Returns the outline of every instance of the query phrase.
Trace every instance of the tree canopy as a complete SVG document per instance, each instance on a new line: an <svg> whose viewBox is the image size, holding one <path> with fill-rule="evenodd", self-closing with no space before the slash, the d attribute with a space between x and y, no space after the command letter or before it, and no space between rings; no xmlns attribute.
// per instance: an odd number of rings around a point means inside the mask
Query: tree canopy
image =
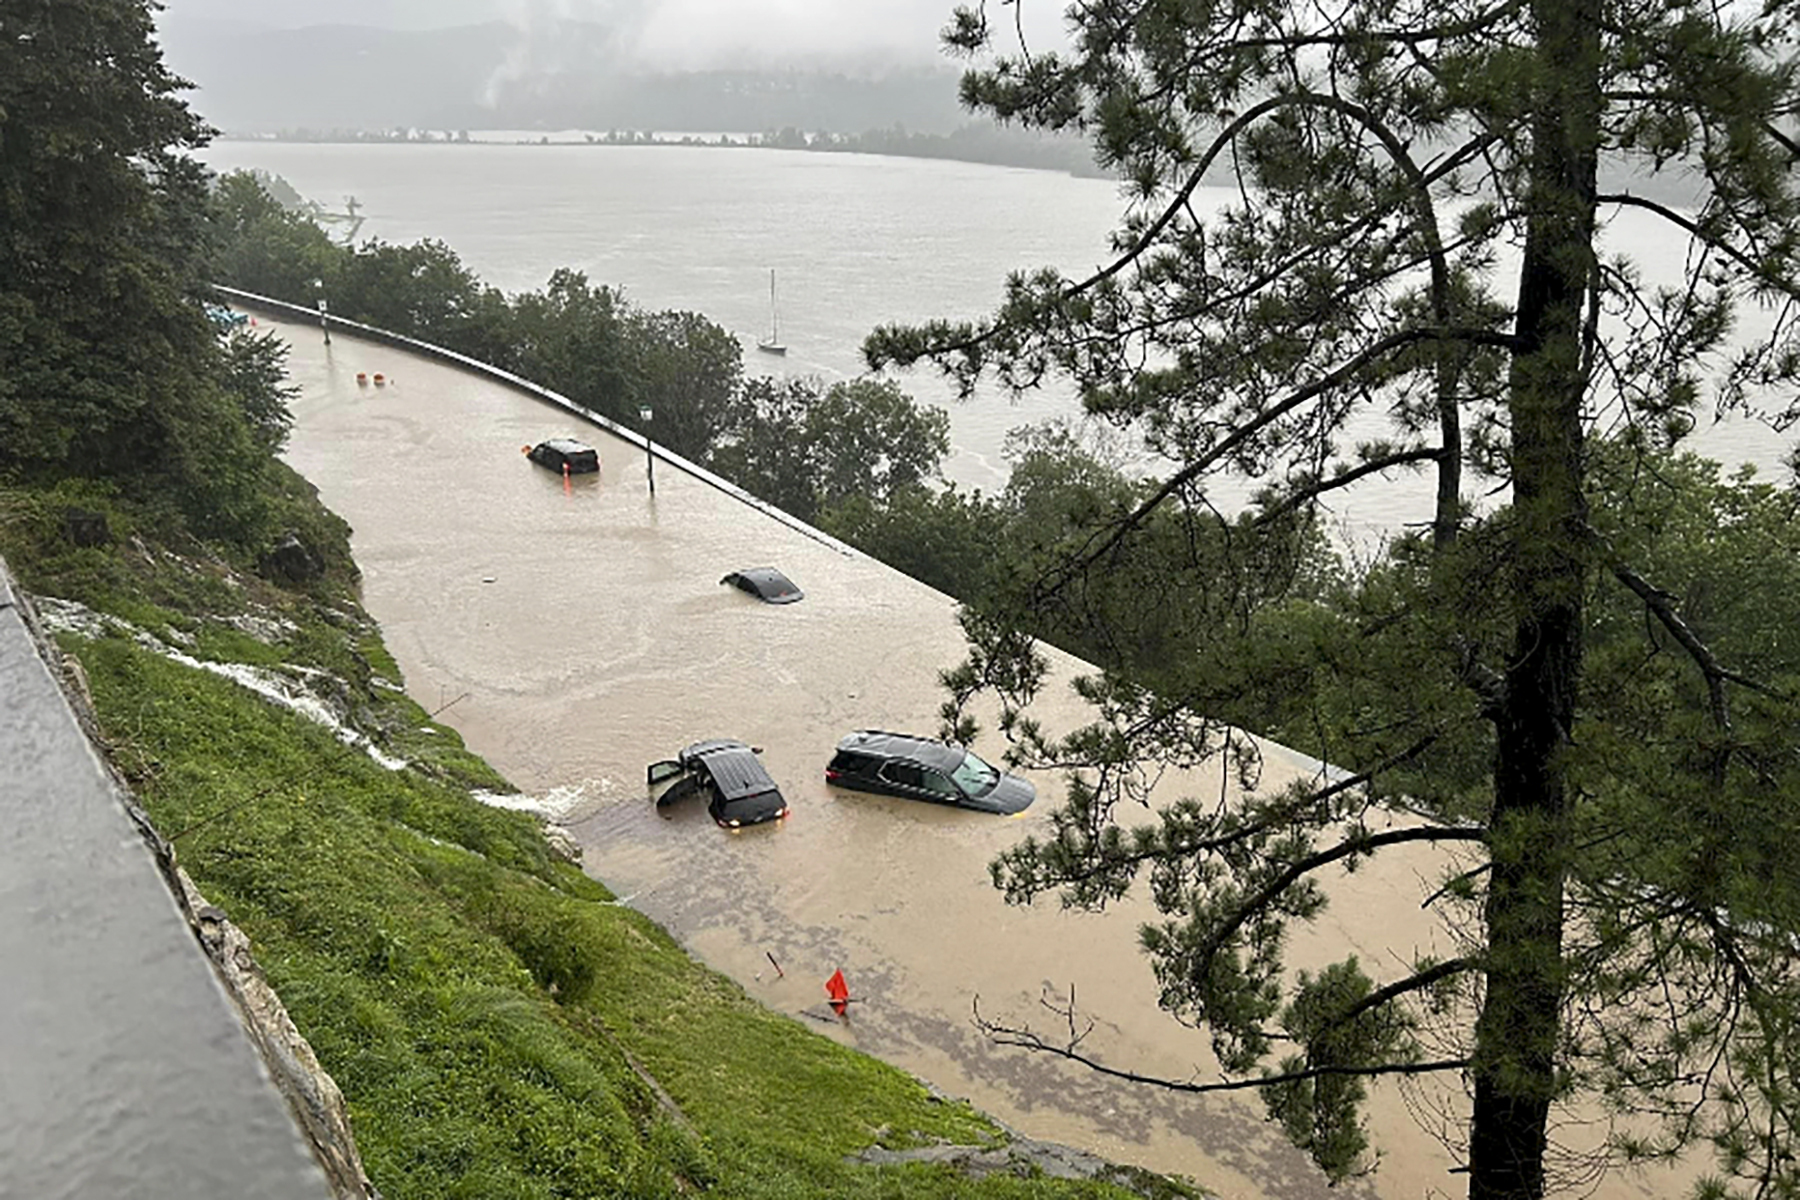
<svg viewBox="0 0 1800 1200"><path fill-rule="evenodd" d="M263 535L269 515L261 487L270 442L285 425L284 401L265 372L245 368L254 351L240 347L230 368L201 302L207 261L205 172L188 154L211 134L178 95L187 85L163 66L146 0L0 0L0 472L113 480L172 501L196 529L252 542Z"/></svg>
<svg viewBox="0 0 1800 1200"><path fill-rule="evenodd" d="M1589 1179L1593 1168L1716 1148L1708 1195L1795 1195L1795 1068L1800 1062L1793 824L1800 805L1800 659L1795 650L1793 493L1728 479L1672 452L1703 410L1796 414L1800 362L1800 100L1793 0L1720 7L1675 0L1457 0L1436 4L1097 0L1069 9L1070 51L1011 50L983 4L957 10L945 41L979 60L961 89L968 106L1033 128L1082 131L1129 189L1108 265L1081 279L1046 270L1015 274L992 318L875 330L864 348L872 367L932 361L968 390L985 375L1018 390L1064 375L1095 417L1134 431L1154 462L1151 477L1070 511L964 610L972 656L950 679L949 725L967 733L966 700L997 689L1018 758L1069 770L1069 793L1048 840L1027 842L994 863L1008 897L1103 906L1145 874L1162 919L1142 932L1167 1010L1208 1028L1229 1081L1184 1090L1257 1083L1290 1136L1338 1179L1370 1167L1358 1106L1372 1078L1437 1073L1468 1089L1467 1134L1455 1148L1476 1200L1535 1198ZM1354 960L1296 975L1282 957L1287 926L1321 911L1329 872L1420 842L1457 864L1425 896L1462 948L1383 981ZM1321 548L1318 512L1348 490L1419 469L1432 474L1434 499L1373 563L1345 570ZM1028 716L1042 674L1030 634L1077 645L1101 670L1080 686L1102 714L1095 726L1052 740ZM1249 786L1241 800L1183 798L1144 825L1119 811L1166 768L1224 759ZM1349 772L1288 791L1257 791L1255 754L1238 728L1278 737ZM1631 209L1664 225L1672 287L1602 242L1606 219ZM1574 1104L1618 1118L1602 1144L1562 1145L1555 1116ZM1677 176L1698 198L1677 207L1620 180ZM1079 1045L996 1022L1002 1040L1086 1059ZM1222 165L1236 181L1222 199L1200 180ZM1260 489L1241 512L1226 503L1236 479ZM1752 302L1774 319L1738 322Z"/></svg>

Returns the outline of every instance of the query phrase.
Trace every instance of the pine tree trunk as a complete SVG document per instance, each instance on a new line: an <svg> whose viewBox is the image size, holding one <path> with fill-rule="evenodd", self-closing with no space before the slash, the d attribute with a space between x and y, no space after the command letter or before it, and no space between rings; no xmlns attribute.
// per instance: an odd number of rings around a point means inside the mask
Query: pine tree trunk
<svg viewBox="0 0 1800 1200"><path fill-rule="evenodd" d="M1489 951L1485 1003L1476 1028L1470 1200L1537 1200L1544 1195L1547 1114L1555 1091L1562 983L1563 902L1569 798L1560 761L1572 728L1582 656L1585 502L1582 485L1582 316L1592 270L1599 110L1599 6L1596 0L1533 0L1540 76L1534 90L1526 242L1515 331L1522 343L1509 380L1515 532L1515 636L1497 728L1491 874L1486 910Z"/></svg>

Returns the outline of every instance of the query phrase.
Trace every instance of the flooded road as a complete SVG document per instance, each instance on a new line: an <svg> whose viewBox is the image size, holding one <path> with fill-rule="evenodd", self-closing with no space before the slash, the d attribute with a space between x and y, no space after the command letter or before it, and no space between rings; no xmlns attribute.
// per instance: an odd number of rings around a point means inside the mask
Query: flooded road
<svg viewBox="0 0 1800 1200"><path fill-rule="evenodd" d="M971 1025L971 1009L1058 1032L1039 997L1075 992L1095 1026L1082 1048L1110 1065L1177 1079L1217 1078L1205 1038L1164 1016L1134 932L1150 907L1134 900L1100 915L1007 907L986 876L990 858L1028 833L1042 832L1058 781L1038 776L1039 804L1012 819L827 788L822 771L839 737L864 727L933 733L941 695L935 677L963 652L951 600L881 565L812 538L663 463L649 495L642 451L511 389L336 332L327 352L314 329L261 321L292 340L291 374L302 390L287 458L353 526L367 609L380 621L411 692L523 790L560 796L590 872L771 1008L911 1071L1032 1136L1067 1142L1128 1163L1188 1174L1222 1196L1297 1200L1328 1195L1323 1179L1242 1094L1190 1097L1105 1081L1075 1065L990 1046ZM1391 857L1332 883L1335 907L1296 942L1293 963L1308 966L1357 953L1371 973L1392 978L1399 960L1452 948L1419 909L1435 865L1424 855ZM646 797L644 765L710 736L754 743L794 808L791 820L727 835L695 803L661 818ZM1376 1086L1370 1133L1387 1155L1377 1176L1329 1194L1394 1197L1462 1194L1467 1186L1392 1083ZM598 446L603 469L570 485L523 458L521 446L566 433ZM775 608L718 583L729 570L776 565L807 592L804 602ZM823 980L841 967L858 1002L843 1025L823 1010ZM1085 720L1080 703L1063 687L1035 711L1054 732ZM1308 768L1272 747L1264 782L1276 787ZM1214 793L1218 777L1164 781L1164 801L1182 784ZM358 386L356 372L385 372L388 387ZM1055 678L1065 686L1078 664L1055 656ZM1001 749L990 732L975 748L996 760ZM1619 1181L1601 1195L1641 1194Z"/></svg>

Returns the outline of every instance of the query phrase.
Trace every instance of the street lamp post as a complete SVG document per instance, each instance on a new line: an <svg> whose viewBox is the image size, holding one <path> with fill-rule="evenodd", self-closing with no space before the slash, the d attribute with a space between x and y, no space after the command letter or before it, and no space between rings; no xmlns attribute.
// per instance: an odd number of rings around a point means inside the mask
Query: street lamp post
<svg viewBox="0 0 1800 1200"><path fill-rule="evenodd" d="M644 433L646 448L646 468L649 490L649 494L653 497L655 492L654 477L654 460L649 430L653 417L653 411L651 406L643 403L639 408L639 417L644 429Z"/></svg>
<svg viewBox="0 0 1800 1200"><path fill-rule="evenodd" d="M317 300L317 308L320 316L321 328L323 332L323 339L326 346L330 345L330 338L328 322L328 304L326 298L322 295L324 285L322 279L315 279L312 284L322 293Z"/></svg>

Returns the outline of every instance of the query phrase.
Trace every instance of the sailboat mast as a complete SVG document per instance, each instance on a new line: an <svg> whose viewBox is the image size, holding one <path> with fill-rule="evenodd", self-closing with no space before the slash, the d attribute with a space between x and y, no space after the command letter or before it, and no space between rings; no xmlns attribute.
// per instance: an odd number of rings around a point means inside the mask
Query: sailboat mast
<svg viewBox="0 0 1800 1200"><path fill-rule="evenodd" d="M767 339L759 339L757 343L758 349L773 355L786 355L786 348L780 340L776 290L775 269L770 267L769 278L771 321L770 333Z"/></svg>

